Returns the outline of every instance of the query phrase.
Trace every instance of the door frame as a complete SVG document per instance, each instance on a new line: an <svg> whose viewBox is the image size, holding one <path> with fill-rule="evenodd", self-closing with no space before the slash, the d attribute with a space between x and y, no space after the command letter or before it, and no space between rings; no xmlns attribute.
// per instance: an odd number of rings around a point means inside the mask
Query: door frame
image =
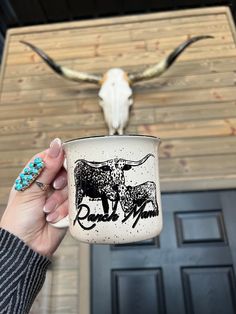
<svg viewBox="0 0 236 314"><path fill-rule="evenodd" d="M79 270L79 313L84 314L91 314L91 244L81 243L79 245L79 259L80 263ZM208 191L208 192L212 191L221 192L231 192L235 193L236 189L223 189L221 190L200 190L194 191L190 190L190 191L164 192L162 192L166 194L179 193L204 192Z"/></svg>
<svg viewBox="0 0 236 314"><path fill-rule="evenodd" d="M91 312L91 280L90 276L91 272L91 245L89 244L84 243L80 242L79 247L79 313L84 314L90 314Z"/></svg>

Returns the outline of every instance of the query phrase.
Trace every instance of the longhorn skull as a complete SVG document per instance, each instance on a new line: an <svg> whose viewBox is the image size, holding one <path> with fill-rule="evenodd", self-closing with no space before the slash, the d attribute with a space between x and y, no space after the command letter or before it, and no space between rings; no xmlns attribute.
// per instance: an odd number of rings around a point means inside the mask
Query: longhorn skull
<svg viewBox="0 0 236 314"><path fill-rule="evenodd" d="M119 68L112 68L103 75L95 75L77 71L67 68L58 64L42 50L30 43L25 41L19 41L26 45L39 55L52 70L61 76L67 79L78 82L86 82L95 84L100 86L100 89L98 93L99 99L99 103L103 110L104 116L109 129L109 134L123 134L125 128L128 122L130 108L133 103L132 85L137 82L151 79L159 76L167 70L174 62L181 53L191 44L202 39L213 38L213 36L204 35L206 36L196 36L185 41L172 51L168 56L158 63L149 67L142 72L138 73L128 73Z"/></svg>

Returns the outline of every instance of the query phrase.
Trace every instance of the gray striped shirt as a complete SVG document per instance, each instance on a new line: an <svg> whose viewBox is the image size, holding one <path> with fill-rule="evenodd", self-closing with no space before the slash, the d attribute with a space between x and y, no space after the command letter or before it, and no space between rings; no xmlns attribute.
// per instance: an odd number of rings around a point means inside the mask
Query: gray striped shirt
<svg viewBox="0 0 236 314"><path fill-rule="evenodd" d="M48 258L37 253L27 246L22 240L5 230L0 228L0 314L24 314L29 313L29 311L35 298L40 290L45 280L46 272L47 268L51 262Z"/></svg>

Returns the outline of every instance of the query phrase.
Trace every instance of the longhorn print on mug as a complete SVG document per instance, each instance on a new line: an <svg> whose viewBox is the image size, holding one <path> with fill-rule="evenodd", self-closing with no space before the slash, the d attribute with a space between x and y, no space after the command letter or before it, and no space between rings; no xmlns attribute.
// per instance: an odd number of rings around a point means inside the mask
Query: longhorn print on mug
<svg viewBox="0 0 236 314"><path fill-rule="evenodd" d="M60 221L52 225L56 227L69 226L72 236L86 243L126 243L144 240L157 236L162 231L162 216L159 177L158 153L160 141L157 137L141 135L114 135L110 136L96 136L71 140L63 143L67 163L68 183L69 215L67 221Z"/></svg>
<svg viewBox="0 0 236 314"><path fill-rule="evenodd" d="M108 200L115 202L115 203L112 207L112 217L119 219L121 215L116 212L118 203L119 202L124 213L122 223L125 223L129 219L135 220L131 228L135 228L139 220L159 215L156 193L156 184L151 180L135 186L125 186L125 171L129 170L133 167L142 165L147 159L155 156L152 154L148 154L140 160L134 161L117 158L101 162L95 162L84 160L77 160L74 175L76 187L75 202L77 210L77 214L74 220L74 226L77 222L84 229L89 230L93 229L96 225L95 223L91 225L87 226L81 221L92 221L96 223L110 221ZM85 196L89 196L91 201L102 201L103 212L98 212L92 215L88 203L83 205L82 201ZM145 207L148 202L152 202L153 209L148 211L144 211Z"/></svg>

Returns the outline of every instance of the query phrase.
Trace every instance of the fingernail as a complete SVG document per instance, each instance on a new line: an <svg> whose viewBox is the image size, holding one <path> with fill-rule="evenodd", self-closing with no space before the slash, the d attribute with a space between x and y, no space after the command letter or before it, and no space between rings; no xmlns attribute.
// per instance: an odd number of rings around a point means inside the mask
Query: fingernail
<svg viewBox="0 0 236 314"><path fill-rule="evenodd" d="M51 203L50 201L46 203L43 209L44 212L47 213L51 212L53 210L57 207L57 203L55 203L52 199Z"/></svg>
<svg viewBox="0 0 236 314"><path fill-rule="evenodd" d="M59 216L59 213L58 212L54 212L52 213L48 215L47 214L46 220L47 222L51 222L56 220Z"/></svg>
<svg viewBox="0 0 236 314"><path fill-rule="evenodd" d="M67 179L64 177L58 177L53 183L54 190L55 189L61 189L65 187L67 182Z"/></svg>
<svg viewBox="0 0 236 314"><path fill-rule="evenodd" d="M55 158L59 155L61 148L61 140L59 138L55 138L50 144L50 149L49 147L48 155L53 158Z"/></svg>

